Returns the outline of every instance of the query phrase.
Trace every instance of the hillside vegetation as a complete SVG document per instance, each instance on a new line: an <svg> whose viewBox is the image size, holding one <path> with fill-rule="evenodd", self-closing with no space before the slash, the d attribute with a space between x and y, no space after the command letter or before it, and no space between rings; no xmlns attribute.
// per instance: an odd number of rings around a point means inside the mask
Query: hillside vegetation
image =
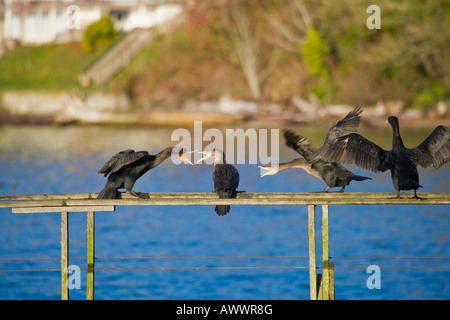
<svg viewBox="0 0 450 320"><path fill-rule="evenodd" d="M54 44L42 46L21 46L11 51L5 53L0 59L0 89L17 90L66 90L78 87L78 75L83 69L87 65L94 59L94 55L85 53L78 42L59 45Z"/></svg>
<svg viewBox="0 0 450 320"><path fill-rule="evenodd" d="M297 96L307 99L312 96L326 103L373 104L379 101L402 100L406 106L425 110L434 106L435 102L448 100L450 96L450 66L448 62L450 41L450 28L446 28L450 17L450 8L444 0L431 1L387 0L376 1L381 10L381 29L368 29L366 23L371 14L366 12L369 4L361 0L320 1L304 0L245 0L239 1L198 1L187 14L185 26L171 34L159 38L126 70L113 82L112 87L123 89L139 104L155 106L162 105L178 106L188 99L202 100L216 99L225 94L237 99L250 99L268 101L285 101Z"/></svg>
<svg viewBox="0 0 450 320"><path fill-rule="evenodd" d="M424 1L415 0L377 1L380 11L381 29L369 29L365 24L372 13L367 13L368 2L361 0L217 0L205 1L197 0L183 16L183 24L170 34L160 35L124 70L102 89L125 92L137 107L181 108L186 102L216 100L226 95L232 98L267 102L288 103L295 97L328 103L372 105L380 101L402 101L404 106L426 110L435 106L438 101L450 101L450 30L447 26L450 19L450 8L446 0ZM78 75L99 53L84 52L80 43L36 47L20 47L0 57L0 89L21 89L64 90L79 88Z"/></svg>

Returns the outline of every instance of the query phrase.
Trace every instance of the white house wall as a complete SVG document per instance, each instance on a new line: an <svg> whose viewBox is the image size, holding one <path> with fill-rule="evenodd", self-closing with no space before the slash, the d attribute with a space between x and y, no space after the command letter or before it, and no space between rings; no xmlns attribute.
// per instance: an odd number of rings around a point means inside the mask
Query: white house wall
<svg viewBox="0 0 450 320"><path fill-rule="evenodd" d="M123 22L121 22L121 29L126 32L130 31L137 28L150 28L163 23L175 17L181 13L184 8L180 5L160 5L159 7L153 8L141 6L131 11Z"/></svg>
<svg viewBox="0 0 450 320"><path fill-rule="evenodd" d="M3 31L2 38L8 40L12 39L17 40L24 44L40 44L54 42L63 42L73 40L69 34L74 30L69 30L66 23L68 16L67 8L77 2L63 1L23 1L29 5L23 6L20 12L14 5L15 0L4 0L4 12ZM116 22L116 28L120 31L128 32L137 28L150 28L163 23L179 15L183 11L183 6L178 4L164 4L156 6L152 6L140 5L133 1L124 8L124 2L121 2L120 8L124 9L129 12L124 19ZM106 10L114 10L114 1L103 1L104 7L101 2L96 2L99 4L85 4L81 3L79 6L80 28L84 30L86 26L100 19ZM39 3L45 3L43 6Z"/></svg>

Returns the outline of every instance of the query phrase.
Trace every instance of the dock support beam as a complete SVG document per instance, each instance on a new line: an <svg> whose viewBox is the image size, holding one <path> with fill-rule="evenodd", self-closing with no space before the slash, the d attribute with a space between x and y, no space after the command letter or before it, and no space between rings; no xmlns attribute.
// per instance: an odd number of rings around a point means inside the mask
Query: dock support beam
<svg viewBox="0 0 450 320"><path fill-rule="evenodd" d="M308 224L309 246L309 262L310 284L310 300L317 300L317 288L316 259L315 226L315 205L308 205Z"/></svg>
<svg viewBox="0 0 450 320"><path fill-rule="evenodd" d="M68 259L69 255L68 248L69 248L68 244L69 240L68 235L68 212L61 212L61 300L69 300L68 277Z"/></svg>
<svg viewBox="0 0 450 320"><path fill-rule="evenodd" d="M328 209L328 205L322 205L322 237L323 253L322 257L323 267L323 300L329 300L330 298L329 292L330 282L329 256L329 222Z"/></svg>
<svg viewBox="0 0 450 320"><path fill-rule="evenodd" d="M87 267L88 265L87 279L86 300L94 300L94 279L95 273L94 275L95 261L94 263L95 255L95 220L94 211L89 211L87 215Z"/></svg>
<svg viewBox="0 0 450 320"><path fill-rule="evenodd" d="M335 295L334 278L334 264L333 262L329 262L330 278L329 290L330 290L329 296L330 300L335 300Z"/></svg>
<svg viewBox="0 0 450 320"><path fill-rule="evenodd" d="M323 274L318 274L316 278L316 285L312 281L312 266L311 259L312 255L311 248L311 232L310 235L310 249L309 253L310 257L310 282L311 300L335 300L334 285L334 263L329 261L329 216L328 205L322 205L322 248L323 252L322 256ZM309 229L314 222L309 221L313 218L314 210L310 204L308 207L308 213ZM314 259L315 257L315 251L314 253Z"/></svg>

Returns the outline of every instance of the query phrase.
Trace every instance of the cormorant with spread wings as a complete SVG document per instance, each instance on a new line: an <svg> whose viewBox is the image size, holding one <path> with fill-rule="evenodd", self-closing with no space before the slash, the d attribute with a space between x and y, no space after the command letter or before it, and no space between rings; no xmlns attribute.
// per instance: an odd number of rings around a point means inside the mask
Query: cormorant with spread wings
<svg viewBox="0 0 450 320"><path fill-rule="evenodd" d="M327 185L326 189L322 192L328 192L331 188L338 187L342 187L338 192L344 192L346 186L353 180L358 181L362 181L370 178L353 174L352 172L348 170L340 164L333 162L324 161L320 159L311 162L311 157L316 150L309 140L297 134L290 130L284 130L284 136L286 145L291 148L302 156L288 162L278 164L278 168L274 165L260 168L269 171L261 176L270 175L289 168L299 168L303 169L310 174L324 181ZM348 113L346 117L334 124L329 130L325 139L325 143L338 137L352 132L356 132L361 119L360 115L363 110L356 106L355 109Z"/></svg>
<svg viewBox="0 0 450 320"><path fill-rule="evenodd" d="M400 134L398 118L394 116L390 116L386 121L391 125L393 132L392 149L388 151L358 134L353 133L336 138L318 149L312 157L314 159L321 159L325 161L333 161L341 163L354 163L361 168L370 170L374 172L382 172L390 170L393 184L397 192L397 198L400 198L400 190L414 190L414 199L420 199L417 195L416 191L420 186L417 165L427 168L431 166L437 169L444 164L450 159L450 128L445 126L438 126L421 144L414 148L405 148Z"/></svg>

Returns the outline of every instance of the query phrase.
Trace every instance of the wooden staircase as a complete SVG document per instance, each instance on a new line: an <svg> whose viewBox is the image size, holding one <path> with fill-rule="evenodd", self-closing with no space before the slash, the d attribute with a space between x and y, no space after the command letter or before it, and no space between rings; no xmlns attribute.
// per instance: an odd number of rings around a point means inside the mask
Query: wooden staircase
<svg viewBox="0 0 450 320"><path fill-rule="evenodd" d="M136 29L125 35L99 57L83 71L79 78L80 84L85 87L93 85L102 85L106 83L121 70L128 65L137 54L151 42L155 33L154 27L150 29Z"/></svg>

